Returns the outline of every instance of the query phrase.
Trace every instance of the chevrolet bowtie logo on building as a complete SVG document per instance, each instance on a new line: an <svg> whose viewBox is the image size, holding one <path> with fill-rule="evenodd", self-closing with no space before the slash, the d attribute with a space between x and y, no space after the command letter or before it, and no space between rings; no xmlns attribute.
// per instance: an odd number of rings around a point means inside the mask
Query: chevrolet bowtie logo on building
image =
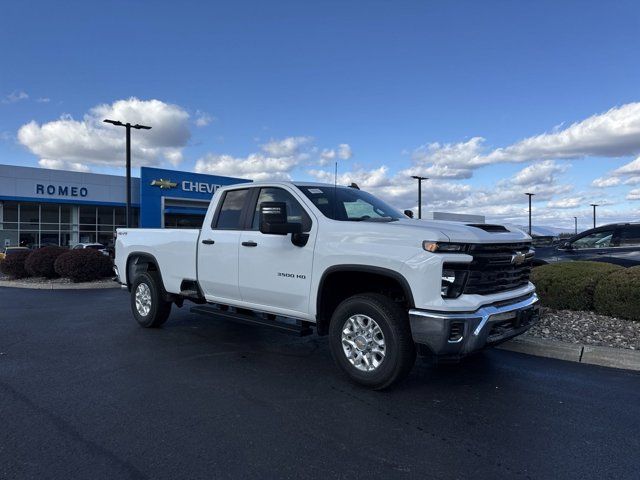
<svg viewBox="0 0 640 480"><path fill-rule="evenodd" d="M523 264L526 260L526 254L518 251L519 252L514 252L516 253L511 256L511 263L515 265L519 265Z"/></svg>
<svg viewBox="0 0 640 480"><path fill-rule="evenodd" d="M157 186L161 189L169 189L177 187L177 183L173 182L169 181L171 180L159 179L161 180L153 180L150 185L153 186Z"/></svg>

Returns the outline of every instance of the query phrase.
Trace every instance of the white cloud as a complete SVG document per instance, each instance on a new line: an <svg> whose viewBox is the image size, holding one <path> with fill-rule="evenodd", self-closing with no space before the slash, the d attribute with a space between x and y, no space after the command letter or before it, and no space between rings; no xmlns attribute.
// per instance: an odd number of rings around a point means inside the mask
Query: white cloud
<svg viewBox="0 0 640 480"><path fill-rule="evenodd" d="M21 90L16 90L7 95L2 99L2 103L6 104L19 102L25 100L29 99L29 95L25 92Z"/></svg>
<svg viewBox="0 0 640 480"><path fill-rule="evenodd" d="M38 103L48 103L50 102L50 98L46 97L40 97L36 99L37 104Z"/></svg>
<svg viewBox="0 0 640 480"><path fill-rule="evenodd" d="M512 180L514 184L521 185L535 186L540 185L547 185L555 183L557 174L565 172L570 165L561 165L551 160L547 160L540 163L530 165L524 168L514 176Z"/></svg>
<svg viewBox="0 0 640 480"><path fill-rule="evenodd" d="M627 200L640 200L640 189L634 189L630 191L629 191L626 197Z"/></svg>
<svg viewBox="0 0 640 480"><path fill-rule="evenodd" d="M405 176L420 175L432 178L459 179L466 179L472 176L473 169L472 164L474 159L480 155L484 139L480 137L475 137L465 142L443 144L436 142L423 145L413 151L412 156L414 164L411 168L404 171Z"/></svg>
<svg viewBox="0 0 640 480"><path fill-rule="evenodd" d="M549 201L547 204L547 207L561 209L578 208L581 206L585 205L584 197L570 197L560 198L556 200Z"/></svg>
<svg viewBox="0 0 640 480"><path fill-rule="evenodd" d="M463 142L442 144L437 142L423 145L414 150L412 154L414 164L404 172L411 175L423 175L431 178L460 179L471 178L474 170L486 165L500 163L510 163L591 157L622 157L640 153L640 101L617 107L572 124L564 128L562 124L553 128L551 132L529 137L508 146L486 151L484 137L477 136ZM640 161L636 169L640 173Z"/></svg>
<svg viewBox="0 0 640 480"><path fill-rule="evenodd" d="M640 156L634 160L614 170L611 174L620 176L633 175L640 175Z"/></svg>
<svg viewBox="0 0 640 480"><path fill-rule="evenodd" d="M199 110L197 110L196 113L195 125L198 127L203 127L207 126L217 119L214 117L207 113Z"/></svg>
<svg viewBox="0 0 640 480"><path fill-rule="evenodd" d="M229 155L210 153L197 160L194 170L199 173L210 173L220 175L228 175L238 177L244 177L256 180L291 180L290 172L303 161L309 158L307 150L312 139L308 137L288 137L281 140L271 140L267 143L262 145L260 152L250 154L246 157L236 157Z"/></svg>
<svg viewBox="0 0 640 480"><path fill-rule="evenodd" d="M132 130L132 158L134 165L157 165L166 161L177 166L182 160L182 150L190 138L189 114L179 106L165 103L159 100L141 100L134 97L124 100L119 100L111 104L100 104L93 108L80 120L75 120L69 115L63 115L57 120L41 124L32 121L22 126L18 132L18 141L36 155L43 159L60 161L60 165L76 164L108 166L122 164L125 148L125 133L123 128L103 123L103 119L112 119L135 124L142 124L152 126L152 130Z"/></svg>
<svg viewBox="0 0 640 480"><path fill-rule="evenodd" d="M613 108L601 114L594 115L584 120L574 123L565 129L530 137L504 148L499 148L486 155L473 160L475 164L479 165L503 162L520 162L549 159L567 159L591 156L598 157L620 157L634 154L640 152L640 101Z"/></svg>
<svg viewBox="0 0 640 480"><path fill-rule="evenodd" d="M338 158L342 160L347 160L351 159L353 154L350 145L346 144L340 144L339 146L338 144L337 154Z"/></svg>
<svg viewBox="0 0 640 480"><path fill-rule="evenodd" d="M296 137L290 137L280 140L271 140L267 143L261 146L262 150L273 157L284 157L297 155L302 147L308 144L312 141L312 137L302 136L298 136Z"/></svg>
<svg viewBox="0 0 640 480"><path fill-rule="evenodd" d="M68 170L80 172L86 172L90 171L89 167L83 164L74 162L69 162L60 160L44 159L39 159L38 164L43 168L61 170Z"/></svg>
<svg viewBox="0 0 640 480"><path fill-rule="evenodd" d="M621 183L621 179L617 177L599 177L592 181L591 186L598 188L604 188L616 186Z"/></svg>
<svg viewBox="0 0 640 480"><path fill-rule="evenodd" d="M343 160L347 160L351 159L353 155L352 150L349 144L344 143L338 145L337 149L323 149L320 155L320 159L316 163L320 166L325 166L333 163L336 159Z"/></svg>

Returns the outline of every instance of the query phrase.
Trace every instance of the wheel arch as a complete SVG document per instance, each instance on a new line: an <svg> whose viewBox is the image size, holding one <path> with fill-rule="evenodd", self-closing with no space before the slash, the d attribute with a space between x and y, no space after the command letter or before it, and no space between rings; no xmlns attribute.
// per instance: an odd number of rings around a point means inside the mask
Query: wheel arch
<svg viewBox="0 0 640 480"><path fill-rule="evenodd" d="M410 285L406 278L398 272L387 268L354 264L333 265L324 271L319 282L316 304L316 319L317 333L325 336L328 332L331 316L340 302L349 297L361 293L374 292L388 294L395 297L408 308L413 308L415 304Z"/></svg>
<svg viewBox="0 0 640 480"><path fill-rule="evenodd" d="M159 263L155 257L155 256L147 252L132 252L127 256L126 269L126 283L129 289L130 290L136 275L143 272L150 271L157 271L158 274L162 283L162 287L164 288L164 283L161 270L160 271Z"/></svg>

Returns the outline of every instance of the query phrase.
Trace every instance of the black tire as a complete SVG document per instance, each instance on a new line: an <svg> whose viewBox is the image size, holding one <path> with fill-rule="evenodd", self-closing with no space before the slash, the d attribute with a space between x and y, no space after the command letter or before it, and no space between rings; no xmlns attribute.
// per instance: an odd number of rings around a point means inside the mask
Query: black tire
<svg viewBox="0 0 640 480"><path fill-rule="evenodd" d="M412 338L407 312L399 305L384 295L372 293L355 295L343 301L336 309L332 316L329 328L329 343L334 360L341 369L355 382L373 389L379 390L387 388L406 377L415 363L416 353L415 345ZM353 316L358 314L365 315L376 322L384 334L385 354L378 367L371 371L363 371L359 369L348 359L342 344L342 335L346 322Z"/></svg>
<svg viewBox="0 0 640 480"><path fill-rule="evenodd" d="M168 318L171 310L172 303L164 299L165 293L160 275L155 271L147 271L136 276L132 285L130 300L132 312L136 320L142 327L149 328L157 328L163 325ZM144 289L141 285L146 286L150 299L150 307L145 316L138 308L136 304L136 294L139 288Z"/></svg>

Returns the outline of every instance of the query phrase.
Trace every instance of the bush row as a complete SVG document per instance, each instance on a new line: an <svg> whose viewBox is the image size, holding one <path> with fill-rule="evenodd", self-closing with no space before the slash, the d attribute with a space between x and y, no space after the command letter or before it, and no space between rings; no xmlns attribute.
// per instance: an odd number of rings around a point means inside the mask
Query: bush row
<svg viewBox="0 0 640 480"><path fill-rule="evenodd" d="M640 267L624 268L620 266L601 262L584 262L576 261L540 266L533 270L532 281L536 286L542 305L556 309L565 309L583 311L594 311L601 314L640 321Z"/></svg>
<svg viewBox="0 0 640 480"><path fill-rule="evenodd" d="M44 247L36 250L20 252L9 255L0 263L0 271L6 275L16 279L24 278L29 276L51 278L63 277L68 278L75 282L83 282L95 280L112 275L112 263L111 259L98 251L89 249L71 250L60 247Z"/></svg>

